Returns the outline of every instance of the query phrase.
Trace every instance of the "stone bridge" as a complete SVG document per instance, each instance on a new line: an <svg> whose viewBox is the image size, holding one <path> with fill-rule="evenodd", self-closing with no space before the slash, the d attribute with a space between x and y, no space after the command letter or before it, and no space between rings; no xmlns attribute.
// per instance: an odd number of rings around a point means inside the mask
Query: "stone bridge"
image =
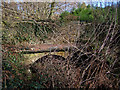
<svg viewBox="0 0 120 90"><path fill-rule="evenodd" d="M70 53L71 48L74 48L76 46L72 44L65 44L59 45L55 44L57 45L49 44L39 44L41 45L32 46L28 48L27 47L21 48L23 49L18 51L18 52L22 52L24 55L25 61L25 65L28 65L33 63L40 58L44 56L49 55L49 54L63 56L61 57L67 58Z"/></svg>

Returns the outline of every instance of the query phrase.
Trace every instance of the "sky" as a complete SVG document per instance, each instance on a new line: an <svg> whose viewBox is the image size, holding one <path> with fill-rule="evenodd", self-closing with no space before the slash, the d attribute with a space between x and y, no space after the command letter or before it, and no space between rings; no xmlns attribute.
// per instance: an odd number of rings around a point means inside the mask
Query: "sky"
<svg viewBox="0 0 120 90"><path fill-rule="evenodd" d="M9 2L15 1L13 2L50 2L54 1L57 2L55 1L60 2L66 2L64 1L69 2L81 2L81 3L85 2L87 4L85 5L91 4L92 1L93 6L96 6L96 4L99 8L100 6L100 2L103 2L101 3L103 8L105 7L105 1L106 3L107 1L106 6L110 5L111 7L112 3L110 2L114 2L114 4L115 4L120 1L120 0L3 0ZM19 5L18 8L19 10ZM70 9L69 7L68 9Z"/></svg>
<svg viewBox="0 0 120 90"><path fill-rule="evenodd" d="M54 2L52 1L59 2L84 2L88 3L92 1L93 2L116 2L120 1L120 0L3 0L7 2L8 2L12 1L11 2L15 1L13 2Z"/></svg>

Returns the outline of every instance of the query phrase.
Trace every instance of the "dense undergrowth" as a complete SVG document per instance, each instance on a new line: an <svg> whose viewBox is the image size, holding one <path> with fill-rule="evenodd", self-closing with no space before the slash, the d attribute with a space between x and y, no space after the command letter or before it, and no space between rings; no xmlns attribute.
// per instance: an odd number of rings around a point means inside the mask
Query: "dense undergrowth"
<svg viewBox="0 0 120 90"><path fill-rule="evenodd" d="M6 23L8 24L8 22L6 22L2 21L5 23L2 23L6 26L4 27L3 28L3 36L2 38L3 44L7 44L16 45L21 43L26 42L33 44L37 42L40 43L46 41L44 40L48 38L48 34L51 33L52 33L52 29L53 29L51 25L45 24L38 24L33 21L24 22L23 20L23 22L13 23L13 26L7 26Z"/></svg>
<svg viewBox="0 0 120 90"><path fill-rule="evenodd" d="M59 19L53 22L37 22L33 20L15 22L11 24L9 21L3 19L3 34L2 36L3 54L2 68L3 72L3 88L12 89L10 88L18 89L35 88L33 89L48 88L82 88L89 89L87 88L104 89L115 89L120 87L120 56L119 58L120 50L120 32L119 28L120 28L118 20L119 20L119 10L113 7L97 8L99 7L93 8L89 6L86 7L84 4L77 8L73 8L70 13L66 11L61 14ZM11 49L6 50L4 46L7 44L12 45L17 45L19 46L25 43L32 44L40 43L38 44L44 43L48 40L57 33L55 38L60 37L64 39L63 35L58 28L62 27L66 27L69 22L73 22L75 21L79 22L81 28L75 33L79 33L74 40L76 45L75 49L74 49L66 59L60 56L54 55L48 55L43 57L39 59L31 65L26 66L25 67L23 63L25 59L22 53L15 53L14 50L9 50ZM68 32L68 28L63 31ZM74 31L74 27L70 30ZM76 23L71 23L74 24Z"/></svg>

